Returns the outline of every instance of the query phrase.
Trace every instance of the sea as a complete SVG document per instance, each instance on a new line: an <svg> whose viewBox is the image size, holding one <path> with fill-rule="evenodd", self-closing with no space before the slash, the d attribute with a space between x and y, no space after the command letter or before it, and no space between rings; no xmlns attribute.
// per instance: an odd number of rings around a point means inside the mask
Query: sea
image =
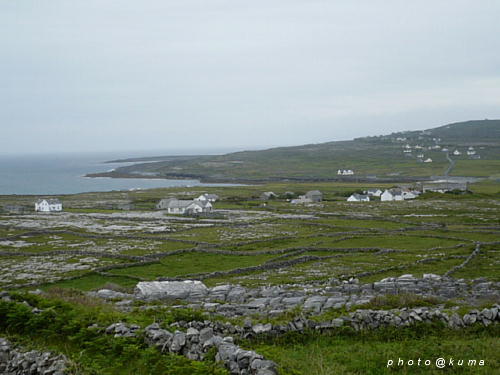
<svg viewBox="0 0 500 375"><path fill-rule="evenodd" d="M0 154L0 195L56 195L89 192L124 191L168 187L223 186L235 186L230 184L216 184L202 183L197 180L178 180L134 178L89 178L84 176L89 173L104 172L109 171L121 166L129 165L134 163L105 163L106 161L132 157L142 157L147 155L143 153L72 153L29 155ZM191 155L196 155L196 153L187 153Z"/></svg>

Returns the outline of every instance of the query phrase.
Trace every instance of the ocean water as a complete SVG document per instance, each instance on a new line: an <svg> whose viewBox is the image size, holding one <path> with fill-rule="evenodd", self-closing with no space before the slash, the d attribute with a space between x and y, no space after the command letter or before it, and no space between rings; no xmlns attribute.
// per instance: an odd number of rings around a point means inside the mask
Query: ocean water
<svg viewBox="0 0 500 375"><path fill-rule="evenodd" d="M0 155L0 195L12 194L29 195L71 194L85 192L100 192L118 190L125 190L183 186L222 186L228 184L203 184L196 180L135 179L87 178L83 176L88 173L109 171L120 166L128 165L127 163L111 164L103 162L105 161L128 157L138 157L147 155L116 153L69 154L37 155Z"/></svg>

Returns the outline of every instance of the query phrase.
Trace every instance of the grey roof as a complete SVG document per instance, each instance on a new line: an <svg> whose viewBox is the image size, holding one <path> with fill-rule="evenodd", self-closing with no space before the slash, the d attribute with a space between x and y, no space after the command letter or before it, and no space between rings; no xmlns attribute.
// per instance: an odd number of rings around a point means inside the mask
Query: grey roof
<svg viewBox="0 0 500 375"><path fill-rule="evenodd" d="M400 189L392 189L388 190L390 191L392 195L396 196L397 195L402 195L402 190Z"/></svg>
<svg viewBox="0 0 500 375"><path fill-rule="evenodd" d="M196 204L200 205L202 204L198 201L189 200L185 200L171 199L168 203L168 208L186 208L192 204Z"/></svg>

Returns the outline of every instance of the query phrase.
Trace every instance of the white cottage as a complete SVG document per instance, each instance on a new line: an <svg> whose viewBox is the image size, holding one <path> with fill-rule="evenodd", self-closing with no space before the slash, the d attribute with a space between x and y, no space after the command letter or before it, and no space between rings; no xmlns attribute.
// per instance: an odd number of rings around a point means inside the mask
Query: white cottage
<svg viewBox="0 0 500 375"><path fill-rule="evenodd" d="M194 199L200 201L216 202L219 198L220 197L216 194L210 194L206 193L201 195L197 198Z"/></svg>
<svg viewBox="0 0 500 375"><path fill-rule="evenodd" d="M58 212L62 211L62 204L60 200L55 198L53 199L40 199L36 202L35 203L35 211L40 212Z"/></svg>
<svg viewBox="0 0 500 375"><path fill-rule="evenodd" d="M417 198L419 194L419 192L415 191L408 190L404 190L403 189L402 194L404 200L413 199Z"/></svg>
<svg viewBox="0 0 500 375"><path fill-rule="evenodd" d="M167 210L168 214L192 214L207 213L212 211L213 206L209 201L191 200L179 200L175 198L171 198L167 199L163 199L156 205L157 209Z"/></svg>
<svg viewBox="0 0 500 375"><path fill-rule="evenodd" d="M347 199L348 202L368 202L370 201L370 197L368 195L364 195L358 194L354 193L356 194L353 194L348 198Z"/></svg>
<svg viewBox="0 0 500 375"><path fill-rule="evenodd" d="M401 190L397 189L392 189L388 190L385 190L383 194L382 192L381 198L381 201L400 201L404 200Z"/></svg>
<svg viewBox="0 0 500 375"><path fill-rule="evenodd" d="M364 195L365 194L372 197L380 197L383 192L381 189L375 188L371 188L373 189L369 189L365 191L364 190Z"/></svg>

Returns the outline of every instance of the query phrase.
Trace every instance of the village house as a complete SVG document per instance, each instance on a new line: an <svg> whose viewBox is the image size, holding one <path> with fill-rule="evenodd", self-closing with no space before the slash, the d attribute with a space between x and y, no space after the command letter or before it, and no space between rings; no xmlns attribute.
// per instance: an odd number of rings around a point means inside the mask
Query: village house
<svg viewBox="0 0 500 375"><path fill-rule="evenodd" d="M274 192L270 191L268 192L263 192L260 196L260 200L265 200L274 199L278 197Z"/></svg>
<svg viewBox="0 0 500 375"><path fill-rule="evenodd" d="M430 158L426 158L428 159L424 160L424 163L432 163L433 160Z"/></svg>
<svg viewBox="0 0 500 375"><path fill-rule="evenodd" d="M40 212L58 212L62 211L62 204L60 200L56 198L53 198L49 199L39 199L35 204L35 211Z"/></svg>
<svg viewBox="0 0 500 375"><path fill-rule="evenodd" d="M381 195L381 201L402 201L404 200L401 189L388 189L390 190L385 190Z"/></svg>
<svg viewBox="0 0 500 375"><path fill-rule="evenodd" d="M311 200L313 202L321 202L323 198L323 194L318 190L312 190L314 191L309 191L305 194L305 198L307 198Z"/></svg>
<svg viewBox="0 0 500 375"><path fill-rule="evenodd" d="M364 193L365 194L371 197L380 197L383 192L381 189L377 188L370 188L372 189L365 190Z"/></svg>
<svg viewBox="0 0 500 375"><path fill-rule="evenodd" d="M167 210L168 208L169 202L176 198L165 198L163 199L162 199L157 203L155 207L159 210Z"/></svg>
<svg viewBox="0 0 500 375"><path fill-rule="evenodd" d="M420 193L420 192L412 190L406 189L402 189L402 193L404 201L405 200L413 199L417 198Z"/></svg>
<svg viewBox="0 0 500 375"><path fill-rule="evenodd" d="M206 193L201 195L197 198L194 199L200 201L216 202L219 198L220 197L216 194L210 194Z"/></svg>
<svg viewBox="0 0 500 375"><path fill-rule="evenodd" d="M353 194L349 197L347 199L348 202L368 202L370 201L370 197L367 195L363 195L355 193L356 194Z"/></svg>
<svg viewBox="0 0 500 375"><path fill-rule="evenodd" d="M455 151L454 149L453 155L457 156L461 155L461 152L460 151L456 149Z"/></svg>
<svg viewBox="0 0 500 375"><path fill-rule="evenodd" d="M157 209L166 210L170 214L186 214L190 215L204 213L208 213L212 211L213 206L209 201L187 200L181 200L174 198L170 198L166 199L163 199L156 205Z"/></svg>
<svg viewBox="0 0 500 375"><path fill-rule="evenodd" d="M468 191L468 182L442 181L436 181L434 182L418 183L417 185L423 193L428 192L434 192L445 193L451 191Z"/></svg>
<svg viewBox="0 0 500 375"><path fill-rule="evenodd" d="M354 171L350 169L340 169L337 171L337 175L354 175Z"/></svg>

